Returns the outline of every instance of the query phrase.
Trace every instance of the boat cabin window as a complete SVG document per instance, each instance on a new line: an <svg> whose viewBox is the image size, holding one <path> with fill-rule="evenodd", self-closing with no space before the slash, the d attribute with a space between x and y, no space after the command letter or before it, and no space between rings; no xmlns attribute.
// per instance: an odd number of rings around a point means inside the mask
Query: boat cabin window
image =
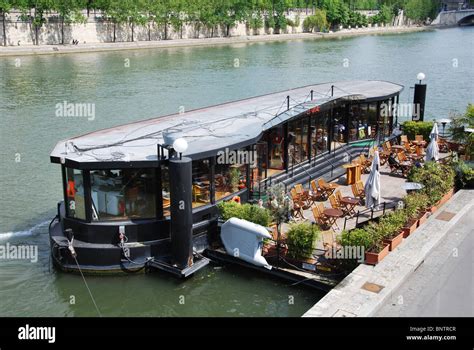
<svg viewBox="0 0 474 350"><path fill-rule="evenodd" d="M247 187L246 183L247 175L247 163L252 165L256 162L256 157L252 151L242 150L235 150L216 156L215 173L214 179L215 183L215 199L219 200L226 197Z"/></svg>
<svg viewBox="0 0 474 350"><path fill-rule="evenodd" d="M192 164L192 206L193 208L205 205L211 203L210 188L210 159L201 159L203 160L194 161Z"/></svg>
<svg viewBox="0 0 474 350"><path fill-rule="evenodd" d="M168 167L162 165L161 170L161 184L162 190L163 212L163 216L168 217L166 216L170 216L170 208L171 206L170 191L169 172Z"/></svg>
<svg viewBox="0 0 474 350"><path fill-rule="evenodd" d="M155 199L155 169L120 169L118 170L94 170L90 172L91 186L92 213L93 220L121 220L143 218L152 218L156 217Z"/></svg>
<svg viewBox="0 0 474 350"><path fill-rule="evenodd" d="M83 173L81 170L66 168L66 204L67 216L71 218L86 220L85 200L84 179Z"/></svg>
<svg viewBox="0 0 474 350"><path fill-rule="evenodd" d="M328 124L330 115L330 111L321 111L311 116L311 139L312 151L311 155L314 157L328 150Z"/></svg>

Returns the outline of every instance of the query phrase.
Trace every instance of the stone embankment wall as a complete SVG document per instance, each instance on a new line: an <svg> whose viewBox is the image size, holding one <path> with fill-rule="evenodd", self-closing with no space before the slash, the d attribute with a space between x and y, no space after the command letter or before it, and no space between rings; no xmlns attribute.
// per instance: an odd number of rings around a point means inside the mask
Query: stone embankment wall
<svg viewBox="0 0 474 350"><path fill-rule="evenodd" d="M130 24L115 25L111 22L104 20L100 12L90 12L88 17L85 11L86 23L64 24L64 43L69 44L75 39L82 43L96 43L113 42L115 28L115 42L127 42L132 41L132 28ZM21 20L19 12L12 11L6 18L5 29L8 46L35 45L36 33L31 23ZM225 36L225 28L217 27L213 29L198 27L191 24L185 24L181 31L169 26L167 32L167 39L193 39ZM54 45L61 44L62 35L61 24L57 15L51 14L44 25L38 31L38 45ZM151 23L145 26L134 26L133 31L133 41L155 41L164 39L165 31L163 26L159 27ZM230 35L234 37L256 35L273 35L273 28L263 28L256 30L249 29L245 23L239 23L230 29ZM305 10L288 12L287 18L300 25L293 27L288 26L286 30L281 33L303 33L303 22L306 17L311 14L311 9L307 14ZM404 26L408 24L402 14L394 19L390 26ZM0 22L0 45L3 45L3 24ZM377 12L366 13L370 16Z"/></svg>

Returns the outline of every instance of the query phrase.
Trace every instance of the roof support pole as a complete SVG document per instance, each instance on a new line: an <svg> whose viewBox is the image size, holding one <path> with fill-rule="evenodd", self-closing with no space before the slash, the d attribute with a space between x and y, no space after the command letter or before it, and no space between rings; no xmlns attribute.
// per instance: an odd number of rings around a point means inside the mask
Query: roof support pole
<svg viewBox="0 0 474 350"><path fill-rule="evenodd" d="M173 158L169 160L170 203L171 219L171 241L172 263L181 269L187 268L193 264L193 258L192 229L193 224L192 211L192 159L183 156L181 159Z"/></svg>

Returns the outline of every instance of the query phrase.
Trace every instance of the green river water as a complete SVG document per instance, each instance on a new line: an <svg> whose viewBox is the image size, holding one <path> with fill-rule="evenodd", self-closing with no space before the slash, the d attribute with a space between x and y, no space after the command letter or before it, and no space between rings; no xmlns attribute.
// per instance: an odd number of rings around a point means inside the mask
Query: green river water
<svg viewBox="0 0 474 350"><path fill-rule="evenodd" d="M417 72L425 72L428 87L426 113L428 118L445 118L450 111L463 111L468 102L473 102L474 60L474 27L467 27L397 35L378 35L326 40L301 40L282 42L238 44L225 46L161 49L99 53L0 58L0 243L38 245L39 261L0 260L0 316L93 316L97 314L80 276L55 272L50 266L47 224L54 215L57 201L62 198L59 166L49 163L49 153L58 140L107 127L176 112L182 107L190 109L316 83L353 79L372 79L389 80L406 86L399 102L411 102L413 92L408 88L415 83ZM322 297L322 293L269 278L237 268L210 266L185 282L160 273L115 277L86 277L102 314L106 316L300 316ZM56 103L95 103L95 119L55 117Z"/></svg>

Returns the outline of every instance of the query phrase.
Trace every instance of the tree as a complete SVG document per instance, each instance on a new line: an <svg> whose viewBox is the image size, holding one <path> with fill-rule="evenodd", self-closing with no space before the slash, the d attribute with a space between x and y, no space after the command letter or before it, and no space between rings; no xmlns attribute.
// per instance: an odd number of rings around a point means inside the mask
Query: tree
<svg viewBox="0 0 474 350"><path fill-rule="evenodd" d="M313 32L314 30L318 31L322 31L326 30L329 26L326 16L326 11L324 10L316 9L315 14L311 16L306 17L303 23L304 30L306 31Z"/></svg>
<svg viewBox="0 0 474 350"><path fill-rule="evenodd" d="M322 0L321 5L322 9L326 10L327 16L328 21L331 25L344 24L348 23L349 17L349 8L345 3L340 0Z"/></svg>
<svg viewBox="0 0 474 350"><path fill-rule="evenodd" d="M406 16L417 21L422 21L429 17L433 17L436 13L438 6L437 1L427 0L406 0L404 4L404 8L406 11Z"/></svg>
<svg viewBox="0 0 474 350"><path fill-rule="evenodd" d="M84 16L83 16L81 11L86 4L81 0L54 0L52 7L58 14L60 18L61 22L61 44L65 45L64 44L64 25L65 23L69 24L75 22L81 22L85 20Z"/></svg>
<svg viewBox="0 0 474 350"><path fill-rule="evenodd" d="M31 21L32 26L34 31L35 39L35 45L39 45L39 31L42 26L46 21L44 14L52 10L54 6L54 0L18 0L15 7L17 7L21 12L21 19L25 21ZM33 15L29 14L33 8Z"/></svg>
<svg viewBox="0 0 474 350"><path fill-rule="evenodd" d="M124 10L124 4L126 0L98 0L97 2L99 10L102 10L106 18L113 23L113 42L116 42L116 31L117 25L128 22L128 11Z"/></svg>
<svg viewBox="0 0 474 350"><path fill-rule="evenodd" d="M164 26L164 40L168 40L168 28L170 24L171 12L171 8L169 5L169 1L165 0L149 0L150 4L148 5L151 16L154 22L159 26Z"/></svg>
<svg viewBox="0 0 474 350"><path fill-rule="evenodd" d="M13 6L14 1L12 0L0 0L0 13L2 17L3 38L3 46L7 46L6 26L6 16L11 10Z"/></svg>

